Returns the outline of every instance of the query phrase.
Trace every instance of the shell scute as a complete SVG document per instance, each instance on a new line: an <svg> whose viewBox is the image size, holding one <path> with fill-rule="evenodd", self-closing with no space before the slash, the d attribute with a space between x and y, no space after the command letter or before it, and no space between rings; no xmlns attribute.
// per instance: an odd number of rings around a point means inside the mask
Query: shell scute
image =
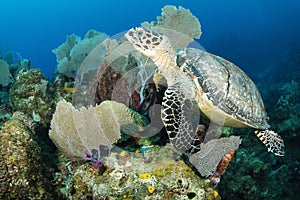
<svg viewBox="0 0 300 200"><path fill-rule="evenodd" d="M242 70L232 63L218 56L211 54L199 49L189 48L178 50L177 55L177 59L180 59L181 63L180 67L190 72L186 74L191 74L195 76L201 88L198 88L206 94L209 101L215 106L225 112L228 116L236 119L245 125L253 128L264 129L269 127L266 120L266 111L265 113L263 102L257 88L253 82Z"/></svg>

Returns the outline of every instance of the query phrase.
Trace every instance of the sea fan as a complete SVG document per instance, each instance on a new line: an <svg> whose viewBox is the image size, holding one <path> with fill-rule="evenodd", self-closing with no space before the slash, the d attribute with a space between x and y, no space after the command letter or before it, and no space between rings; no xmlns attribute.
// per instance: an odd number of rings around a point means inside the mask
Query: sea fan
<svg viewBox="0 0 300 200"><path fill-rule="evenodd" d="M58 102L51 124L51 129L49 133L50 138L65 155L72 158L91 160L95 162L100 161L101 153L103 153L104 146L108 151L113 147L113 143L117 142L121 136L120 131L124 132L127 134L133 134L147 124L145 118L127 107L123 104L112 101L104 101L99 105L92 107L76 109L72 104L65 101L64 99Z"/></svg>
<svg viewBox="0 0 300 200"><path fill-rule="evenodd" d="M238 149L239 145L240 145L241 141L240 137L236 136L231 136L227 138L225 138L225 137L217 139L213 139L209 141L206 143L202 143L201 146L201 150L198 152L189 156L189 161L195 166L202 176L207 177L213 175L213 174L217 169L219 163L223 156L232 150L234 150Z"/></svg>

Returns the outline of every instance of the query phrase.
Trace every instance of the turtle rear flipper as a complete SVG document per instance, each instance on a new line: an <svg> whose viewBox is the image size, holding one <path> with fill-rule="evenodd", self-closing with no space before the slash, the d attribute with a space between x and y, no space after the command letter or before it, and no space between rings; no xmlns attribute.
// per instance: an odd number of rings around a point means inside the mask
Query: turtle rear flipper
<svg viewBox="0 0 300 200"><path fill-rule="evenodd" d="M275 132L271 130L256 130L255 133L259 139L263 142L263 144L267 147L268 151L273 153L277 156L284 156L284 142L280 135L279 135Z"/></svg>
<svg viewBox="0 0 300 200"><path fill-rule="evenodd" d="M188 89L180 83L176 83L168 88L165 92L162 103L162 120L164 124L171 143L173 145L180 151L183 153L192 153L200 150L200 141L196 134L197 127L199 122L199 115L200 117L199 109L196 102L191 99L185 92Z"/></svg>

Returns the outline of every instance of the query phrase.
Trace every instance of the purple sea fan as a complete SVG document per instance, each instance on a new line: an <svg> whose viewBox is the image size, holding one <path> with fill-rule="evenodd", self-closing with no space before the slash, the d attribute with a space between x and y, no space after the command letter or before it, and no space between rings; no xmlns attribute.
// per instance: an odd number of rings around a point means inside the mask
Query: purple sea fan
<svg viewBox="0 0 300 200"><path fill-rule="evenodd" d="M85 150L86 158L86 160L92 161L93 162L93 166L97 168L102 168L103 166L103 164L100 160L100 156L96 155L98 154L95 155L87 150Z"/></svg>

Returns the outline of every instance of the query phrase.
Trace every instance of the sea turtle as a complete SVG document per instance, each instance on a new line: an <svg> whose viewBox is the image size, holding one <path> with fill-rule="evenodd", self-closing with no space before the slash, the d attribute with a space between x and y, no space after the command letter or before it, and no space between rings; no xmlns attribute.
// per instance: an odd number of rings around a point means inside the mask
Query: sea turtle
<svg viewBox="0 0 300 200"><path fill-rule="evenodd" d="M129 42L133 44L134 48L146 56L152 59L157 66L160 73L166 78L168 86L163 99L162 118L171 142L176 147L181 150L188 150L188 145L196 149L199 141L191 131L195 131L192 124L192 116L188 117L188 113L193 111L195 103L205 115L212 121L222 126L237 127L250 127L256 129L255 133L260 140L264 143L268 150L278 156L284 156L284 144L282 138L276 133L268 129L267 117L260 94L253 81L238 67L232 63L222 58L199 49L191 48L185 48L175 51L170 41L167 36L154 30L139 27L130 29L125 35Z"/></svg>

